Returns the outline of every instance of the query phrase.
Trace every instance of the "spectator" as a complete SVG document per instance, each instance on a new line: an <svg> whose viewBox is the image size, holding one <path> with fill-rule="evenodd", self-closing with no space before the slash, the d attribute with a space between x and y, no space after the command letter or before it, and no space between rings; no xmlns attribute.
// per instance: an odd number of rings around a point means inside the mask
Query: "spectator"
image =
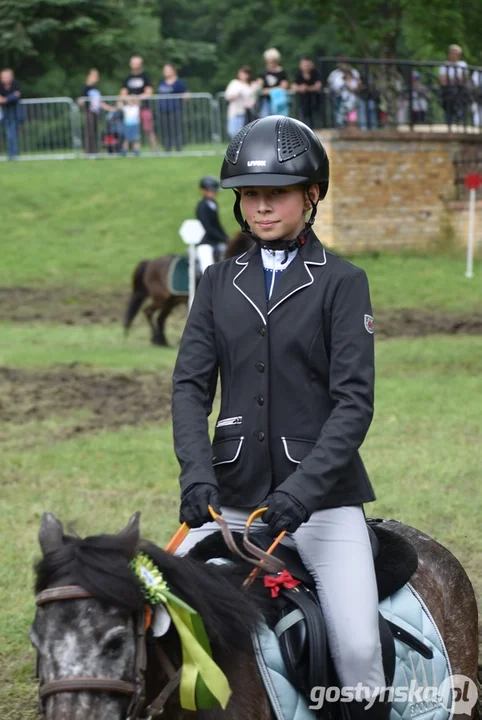
<svg viewBox="0 0 482 720"><path fill-rule="evenodd" d="M375 77L369 66L365 65L363 75L360 80L358 102L358 127L362 130L370 130L379 128L379 113L380 93L376 85Z"/></svg>
<svg viewBox="0 0 482 720"><path fill-rule="evenodd" d="M96 154L99 150L99 117L101 108L107 111L115 111L115 108L101 101L101 94L97 86L100 80L100 75L97 69L93 68L87 73L85 84L82 92L82 96L78 101L79 106L84 109L85 117L85 149L87 154Z"/></svg>
<svg viewBox="0 0 482 720"><path fill-rule="evenodd" d="M280 64L281 56L278 50L274 48L270 48L264 52L263 56L265 61L265 70L263 74L257 81L259 87L261 87L261 94L262 98L261 103L260 112L261 118L274 113L271 100L271 93L274 88L280 88L286 92L289 87L288 77L285 71ZM277 105L277 109L282 108L282 102L285 98L285 105L287 98L275 93L275 97Z"/></svg>
<svg viewBox="0 0 482 720"><path fill-rule="evenodd" d="M18 155L17 127L22 121L22 111L19 102L21 95L20 87L15 79L13 69L5 68L0 73L0 119L4 127L5 131L7 146L7 155L9 160L14 160Z"/></svg>
<svg viewBox="0 0 482 720"><path fill-rule="evenodd" d="M471 78L472 90L472 103L473 123L475 127L480 127L482 124L482 70L475 70L472 74Z"/></svg>
<svg viewBox="0 0 482 720"><path fill-rule="evenodd" d="M243 126L255 119L255 114L254 110L256 102L258 87L257 83L252 80L251 68L248 66L243 66L238 69L237 78L230 81L225 91L225 98L228 104L227 113L227 129L228 135L231 139L241 130Z"/></svg>
<svg viewBox="0 0 482 720"><path fill-rule="evenodd" d="M421 82L420 75L417 71L412 71L412 124L420 124L426 122L427 113L429 105L428 100L428 88Z"/></svg>
<svg viewBox="0 0 482 720"><path fill-rule="evenodd" d="M126 156L130 145L134 155L138 156L140 153L140 133L141 119L140 100L132 95L125 102L123 110L123 135L124 139L121 154Z"/></svg>
<svg viewBox="0 0 482 720"><path fill-rule="evenodd" d="M139 55L135 55L130 58L129 66L131 71L124 81L123 85L120 92L121 95L134 95L149 96L153 94L153 90L150 78L143 68L143 58ZM142 101L140 111L140 117L143 130L148 139L153 151L158 151L158 144L154 129L152 111L147 101Z"/></svg>
<svg viewBox="0 0 482 720"><path fill-rule="evenodd" d="M461 59L463 54L462 48L459 45L451 44L448 50L448 59L445 64L439 67L439 79L441 90L442 105L445 115L445 119L449 129L454 121L459 122L464 122L465 118L465 112L468 101L468 74L467 63Z"/></svg>
<svg viewBox="0 0 482 720"><path fill-rule="evenodd" d="M228 237L220 222L216 197L219 187L219 181L214 176L206 176L201 178L199 186L203 197L199 202L196 208L196 216L203 226L205 231L205 234L197 246L197 255L200 267L201 273L204 273L207 267L212 264L224 254Z"/></svg>
<svg viewBox="0 0 482 720"><path fill-rule="evenodd" d="M299 68L292 86L292 90L297 93L300 113L300 120L313 130L315 128L319 114L321 105L321 96L320 92L322 87L321 77L311 58L307 57L302 57L299 63Z"/></svg>
<svg viewBox="0 0 482 720"><path fill-rule="evenodd" d="M159 102L160 117L162 138L164 148L168 153L175 146L178 151L182 151L183 141L183 108L184 100L180 98L161 98ZM166 63L163 68L163 78L158 87L158 93L162 95L173 94L179 95L187 92L187 87L183 81L178 77L176 67L171 63Z"/></svg>
<svg viewBox="0 0 482 720"><path fill-rule="evenodd" d="M331 72L327 79L328 85L334 97L335 123L335 127L340 128L357 125L357 118L358 94L361 83L360 73L355 69L345 60L341 58L338 62L335 70Z"/></svg>

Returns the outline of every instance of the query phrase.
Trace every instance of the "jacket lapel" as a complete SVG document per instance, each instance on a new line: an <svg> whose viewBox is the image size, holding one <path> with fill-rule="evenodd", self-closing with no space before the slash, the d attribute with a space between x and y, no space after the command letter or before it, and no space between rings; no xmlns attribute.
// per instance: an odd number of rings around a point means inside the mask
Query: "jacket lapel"
<svg viewBox="0 0 482 720"><path fill-rule="evenodd" d="M323 247L312 231L307 238L307 242L299 251L295 258L281 275L275 284L272 296L268 305L268 316L286 300L295 293L313 284L314 280L314 276L310 266L322 266L326 264L326 255Z"/></svg>
<svg viewBox="0 0 482 720"><path fill-rule="evenodd" d="M267 324L267 308L266 291L264 273L259 247L255 246L245 253L236 259L236 272L233 282L234 287L241 293L257 312L265 325Z"/></svg>

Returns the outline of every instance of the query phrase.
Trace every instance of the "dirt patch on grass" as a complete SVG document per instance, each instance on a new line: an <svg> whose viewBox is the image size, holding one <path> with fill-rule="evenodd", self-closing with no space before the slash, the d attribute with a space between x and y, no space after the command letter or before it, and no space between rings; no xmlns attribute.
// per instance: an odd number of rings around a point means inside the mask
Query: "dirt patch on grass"
<svg viewBox="0 0 482 720"><path fill-rule="evenodd" d="M129 296L129 288L126 283L126 292L114 291L107 293L93 292L68 288L53 288L39 289L24 287L0 288L0 311L2 319L17 322L48 322L72 325L121 324ZM436 333L447 334L482 334L482 313L448 313L432 310L406 309L384 310L378 308L375 312L376 332L378 337L423 336ZM178 306L167 322L167 330L184 322L186 314L186 306ZM144 319L140 317L137 321L146 325L146 339L149 340L149 331Z"/></svg>
<svg viewBox="0 0 482 720"><path fill-rule="evenodd" d="M0 306L2 319L17 322L31 322L40 321L73 325L109 324L116 323L121 324L123 315L129 296L129 287L127 283L125 292L115 291L107 293L93 292L68 288L52 288L40 289L24 287L0 288Z"/></svg>
<svg viewBox="0 0 482 720"><path fill-rule="evenodd" d="M456 314L427 310L400 309L402 310L379 310L375 312L375 325L377 337L389 337L406 336L419 337L431 334L466 334L475 335L482 334L482 313L472 313Z"/></svg>
<svg viewBox="0 0 482 720"><path fill-rule="evenodd" d="M64 439L80 433L156 422L164 422L170 418L171 380L170 374L134 372L126 374L118 374L82 371L77 364L41 371L0 368L0 428L0 440L9 433L9 425L20 425L30 421L46 421L52 419L59 421L51 428L55 439Z"/></svg>

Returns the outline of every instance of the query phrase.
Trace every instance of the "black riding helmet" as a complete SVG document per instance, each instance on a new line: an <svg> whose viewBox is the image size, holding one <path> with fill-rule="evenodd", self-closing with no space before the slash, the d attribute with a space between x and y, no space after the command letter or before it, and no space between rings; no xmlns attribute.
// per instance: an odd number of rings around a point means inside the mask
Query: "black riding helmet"
<svg viewBox="0 0 482 720"><path fill-rule="evenodd" d="M252 235L255 240L262 242L252 232L241 213L239 188L252 186L279 187L300 184L308 186L318 183L321 201L326 195L329 183L329 161L322 143L313 131L305 124L289 117L273 115L249 123L233 138L226 152L221 171L221 187L234 189L236 193L236 201L234 207L234 214L243 231ZM316 214L316 206L313 202L311 217L300 235L292 241L271 241L265 246L274 249L293 249L299 245L301 238L313 224Z"/></svg>
<svg viewBox="0 0 482 720"><path fill-rule="evenodd" d="M205 176L200 179L199 187L202 189L216 191L216 193L219 189L220 184L217 178L213 176Z"/></svg>

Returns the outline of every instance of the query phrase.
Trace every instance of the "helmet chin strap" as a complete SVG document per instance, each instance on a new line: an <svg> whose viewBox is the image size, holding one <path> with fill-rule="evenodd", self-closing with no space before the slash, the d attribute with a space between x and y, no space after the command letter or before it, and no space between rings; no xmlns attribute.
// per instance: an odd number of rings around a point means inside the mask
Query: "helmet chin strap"
<svg viewBox="0 0 482 720"><path fill-rule="evenodd" d="M239 192L235 191L236 198L233 209L235 218L240 226L242 232L249 235L261 248L269 250L281 250L285 251L285 263L288 258L288 253L305 244L305 236L312 227L314 223L317 211L317 207L310 196L308 195L312 208L310 217L301 232L293 239L264 240L254 233L247 222L244 218L241 211L241 197Z"/></svg>

